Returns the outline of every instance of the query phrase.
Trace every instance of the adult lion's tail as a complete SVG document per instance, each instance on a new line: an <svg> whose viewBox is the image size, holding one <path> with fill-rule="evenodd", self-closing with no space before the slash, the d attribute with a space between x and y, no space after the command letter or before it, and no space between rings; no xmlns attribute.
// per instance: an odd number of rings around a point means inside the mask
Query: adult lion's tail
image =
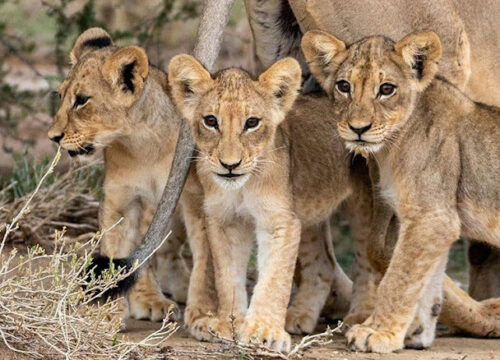
<svg viewBox="0 0 500 360"><path fill-rule="evenodd" d="M456 329L478 337L500 337L500 298L489 299L479 302L470 297L466 292L461 289L446 275L444 283L443 305L440 317L440 321Z"/></svg>

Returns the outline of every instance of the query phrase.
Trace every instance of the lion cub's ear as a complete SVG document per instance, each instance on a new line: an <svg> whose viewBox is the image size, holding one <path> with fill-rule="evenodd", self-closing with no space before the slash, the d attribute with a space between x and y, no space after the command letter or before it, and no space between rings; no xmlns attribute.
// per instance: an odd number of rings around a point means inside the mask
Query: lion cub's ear
<svg viewBox="0 0 500 360"><path fill-rule="evenodd" d="M284 114L292 107L301 85L301 69L299 64L294 58L284 58L275 63L259 76L258 82L261 87L274 98L275 103ZM279 121L283 120L284 116L279 119Z"/></svg>
<svg viewBox="0 0 500 360"><path fill-rule="evenodd" d="M173 98L177 106L185 118L191 121L195 110L198 104L198 99L207 91L213 83L210 73L192 56L185 54L180 54L172 58L169 63L168 74L168 78L172 93Z"/></svg>
<svg viewBox="0 0 500 360"><path fill-rule="evenodd" d="M328 81L329 76L334 73L339 65L343 60L346 54L346 47L345 43L326 32L318 30L312 30L305 33L302 39L301 44L302 50L311 72L321 85L325 91L329 91L330 85Z"/></svg>
<svg viewBox="0 0 500 360"><path fill-rule="evenodd" d="M95 27L96 28L91 28L85 31L78 37L72 50L70 54L70 62L72 66L76 64L81 57L91 51L113 45L111 37L104 29Z"/></svg>
<svg viewBox="0 0 500 360"><path fill-rule="evenodd" d="M101 71L104 78L116 92L116 96L121 98L126 106L131 106L137 97L142 92L149 70L148 57L143 49L136 46L128 46L117 51L107 58L102 67Z"/></svg>
<svg viewBox="0 0 500 360"><path fill-rule="evenodd" d="M408 35L395 44L395 52L402 57L405 63L410 66L414 77L416 79L417 89L422 90L426 88L433 79L438 69L438 61L440 60L442 53L442 48L440 40L437 34L433 32L418 32Z"/></svg>

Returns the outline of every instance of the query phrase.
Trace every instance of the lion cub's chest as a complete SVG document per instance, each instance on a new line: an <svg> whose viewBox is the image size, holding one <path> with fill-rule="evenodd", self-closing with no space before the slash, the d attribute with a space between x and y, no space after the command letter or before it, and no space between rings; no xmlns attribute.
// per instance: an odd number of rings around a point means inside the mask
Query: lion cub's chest
<svg viewBox="0 0 500 360"><path fill-rule="evenodd" d="M154 164L148 167L138 166L123 166L118 169L111 169L114 171L108 171L105 179L104 190L106 194L119 194L123 198L129 198L130 203L139 200L143 206L155 208L160 200L167 178L169 169L161 164Z"/></svg>
<svg viewBox="0 0 500 360"><path fill-rule="evenodd" d="M205 206L211 216L215 216L221 220L226 222L230 222L236 219L253 220L254 216L254 208L248 198L241 189L236 190L227 190L214 192L205 198Z"/></svg>

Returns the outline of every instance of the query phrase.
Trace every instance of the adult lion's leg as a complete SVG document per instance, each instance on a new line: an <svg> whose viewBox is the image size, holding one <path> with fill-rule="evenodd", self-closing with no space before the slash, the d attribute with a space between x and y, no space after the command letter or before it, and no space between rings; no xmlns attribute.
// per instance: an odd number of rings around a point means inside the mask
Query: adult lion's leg
<svg viewBox="0 0 500 360"><path fill-rule="evenodd" d="M311 333L315 328L318 318L332 287L336 295L335 302L344 308L337 311L346 311L349 305L352 288L352 283L338 264L334 256L329 224L327 221L320 224L302 229L296 275L296 279L298 283L298 289L287 312L286 325L286 330L294 334Z"/></svg>
<svg viewBox="0 0 500 360"><path fill-rule="evenodd" d="M101 254L108 257L121 258L128 256L140 240L140 223L142 215L142 211L140 203L131 195L127 188L122 191L113 191L113 194L106 193L104 201L101 205L100 216L100 223L103 230L110 229L104 236L101 245ZM168 299L163 295L150 266L148 266L140 273L138 281L127 295L128 308L129 313L123 315L139 319L149 319L153 321L157 321L162 320L171 307L177 308L175 302ZM118 223L121 217L124 218Z"/></svg>
<svg viewBox="0 0 500 360"><path fill-rule="evenodd" d="M245 5L249 23L252 33L254 41L254 47L258 68L256 72L259 73L270 66L278 60L288 56L297 59L301 64L302 69L305 74L309 75L309 71L307 67L300 48L301 33L300 28L290 7L287 1L263 1L245 0Z"/></svg>

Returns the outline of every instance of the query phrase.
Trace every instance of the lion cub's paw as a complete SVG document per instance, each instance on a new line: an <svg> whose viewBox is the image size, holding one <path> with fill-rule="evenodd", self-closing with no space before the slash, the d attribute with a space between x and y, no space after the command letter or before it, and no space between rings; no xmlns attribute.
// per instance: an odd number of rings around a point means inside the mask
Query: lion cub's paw
<svg viewBox="0 0 500 360"><path fill-rule="evenodd" d="M223 319L216 317L205 316L194 320L189 329L190 334L198 340L220 342L227 340L233 340L235 337L242 322L241 320L228 318L229 319Z"/></svg>
<svg viewBox="0 0 500 360"><path fill-rule="evenodd" d="M163 320L169 311L172 310L172 320L177 321L181 320L181 315L176 303L168 299L160 293L153 291L132 291L128 297L130 317L137 319L148 319L152 321L159 321Z"/></svg>
<svg viewBox="0 0 500 360"><path fill-rule="evenodd" d="M291 348L291 338L284 328L273 324L267 319L256 318L254 319L247 319L243 324L240 333L239 340L245 343L250 343L261 344L274 350L285 353L289 352Z"/></svg>
<svg viewBox="0 0 500 360"><path fill-rule="evenodd" d="M213 317L215 313L215 309L210 309L190 304L186 306L184 313L184 322L187 328L190 329L193 325L195 321L201 318L208 317Z"/></svg>
<svg viewBox="0 0 500 360"><path fill-rule="evenodd" d="M348 331L349 329L355 325L360 324L361 324L371 315L371 311L363 312L365 311L357 311L355 312L349 312L343 320L343 324L342 328L344 332Z"/></svg>
<svg viewBox="0 0 500 360"><path fill-rule="evenodd" d="M300 335L305 334L309 334L313 332L316 325L318 316L310 310L300 309L292 306L288 309L287 313L285 329L290 333Z"/></svg>
<svg viewBox="0 0 500 360"><path fill-rule="evenodd" d="M405 338L404 342L405 348L417 350L421 350L429 348L432 344L435 338L435 332L436 324L426 324L422 323L409 333Z"/></svg>
<svg viewBox="0 0 500 360"><path fill-rule="evenodd" d="M213 341L214 336L211 333L211 323L212 317L207 316L205 317L198 317L186 324L189 332L194 338L200 341Z"/></svg>
<svg viewBox="0 0 500 360"><path fill-rule="evenodd" d="M355 325L346 333L348 348L351 350L365 352L389 353L403 348L403 337L398 336L395 332L386 330L375 330L366 325Z"/></svg>

